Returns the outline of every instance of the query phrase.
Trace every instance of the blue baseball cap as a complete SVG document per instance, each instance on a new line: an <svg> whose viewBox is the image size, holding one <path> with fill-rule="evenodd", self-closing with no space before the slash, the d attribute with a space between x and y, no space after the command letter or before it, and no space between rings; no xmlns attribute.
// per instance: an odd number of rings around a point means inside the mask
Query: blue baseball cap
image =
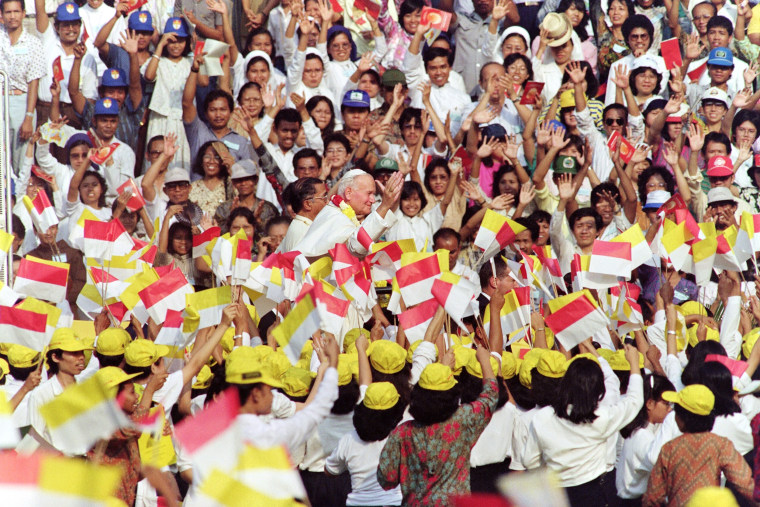
<svg viewBox="0 0 760 507"><path fill-rule="evenodd" d="M116 100L109 98L102 98L97 101L95 105L94 112L94 116L103 115L119 115L119 108Z"/></svg>
<svg viewBox="0 0 760 507"><path fill-rule="evenodd" d="M110 87L127 87L128 85L124 73L118 69L114 68L111 68L106 70L103 74L101 82L101 86Z"/></svg>
<svg viewBox="0 0 760 507"><path fill-rule="evenodd" d="M733 56L731 50L725 47L718 47L711 50L708 57L707 62L708 65L726 66L727 67L733 66Z"/></svg>
<svg viewBox="0 0 760 507"><path fill-rule="evenodd" d="M149 11L136 11L131 14L128 20L128 28L136 31L153 32L154 30L152 23L152 17Z"/></svg>
<svg viewBox="0 0 760 507"><path fill-rule="evenodd" d="M56 20L60 22L71 21L81 21L81 17L79 13L79 8L75 3L71 2L67 2L58 6L56 13Z"/></svg>
<svg viewBox="0 0 760 507"><path fill-rule="evenodd" d="M362 90L348 90L344 95L341 105L346 107L365 108L370 108L370 100L369 96L367 92Z"/></svg>
<svg viewBox="0 0 760 507"><path fill-rule="evenodd" d="M187 25L184 19L179 17L172 17L167 20L164 30L164 33L172 33L179 37L190 37L187 29Z"/></svg>
<svg viewBox="0 0 760 507"><path fill-rule="evenodd" d="M507 133L503 126L499 124L489 124L483 128L481 132L483 139L489 138L493 138L504 139Z"/></svg>

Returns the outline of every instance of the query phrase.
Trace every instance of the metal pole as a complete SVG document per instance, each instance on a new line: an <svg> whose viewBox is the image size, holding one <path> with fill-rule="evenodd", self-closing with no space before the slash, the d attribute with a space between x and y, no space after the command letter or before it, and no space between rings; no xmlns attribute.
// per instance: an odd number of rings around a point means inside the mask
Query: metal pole
<svg viewBox="0 0 760 507"><path fill-rule="evenodd" d="M8 76L5 72L0 71L0 195L0 228L12 234L12 204L11 181L12 176L9 107L10 84ZM12 279L12 267L13 257L10 251L4 264L0 265L0 277L5 285L11 285Z"/></svg>

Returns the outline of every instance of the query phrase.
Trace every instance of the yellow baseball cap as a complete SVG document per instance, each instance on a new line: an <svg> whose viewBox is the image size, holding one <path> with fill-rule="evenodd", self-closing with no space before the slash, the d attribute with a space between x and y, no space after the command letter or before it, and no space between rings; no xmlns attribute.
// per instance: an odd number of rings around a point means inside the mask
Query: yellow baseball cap
<svg viewBox="0 0 760 507"><path fill-rule="evenodd" d="M268 360L269 356L275 353L275 351L272 347L268 346L258 346L249 348L253 351L252 357L256 359L256 361L264 362Z"/></svg>
<svg viewBox="0 0 760 507"><path fill-rule="evenodd" d="M706 386L699 384L693 384L686 387L679 392L671 391L666 391L662 393L662 399L669 402L676 403L688 411L697 415L706 416L710 414L714 407L715 398L713 393Z"/></svg>
<svg viewBox="0 0 760 507"><path fill-rule="evenodd" d="M368 341L370 338L370 332L365 329L361 328L353 328L346 333L343 340L343 349L345 353L352 352L350 351L355 350L355 343L360 335L364 335Z"/></svg>
<svg viewBox="0 0 760 507"><path fill-rule="evenodd" d="M312 356L313 348L313 341L310 339L305 342L305 343L300 353L300 359L310 361Z"/></svg>
<svg viewBox="0 0 760 507"><path fill-rule="evenodd" d="M0 354L5 355L7 355L9 349L13 344L5 342L0 342Z"/></svg>
<svg viewBox="0 0 760 507"><path fill-rule="evenodd" d="M760 336L760 327L753 329L749 332L743 336L742 351L745 358L749 358L749 357L754 346Z"/></svg>
<svg viewBox="0 0 760 507"><path fill-rule="evenodd" d="M461 374L462 369L470 362L471 358L476 354L474 349L462 346L454 346L453 349L454 353L455 365L453 369L453 374L457 375Z"/></svg>
<svg viewBox="0 0 760 507"><path fill-rule="evenodd" d="M403 369L406 363L406 350L395 342L384 340L379 340L370 344L367 351L371 365L377 370L382 373L389 374L397 373Z"/></svg>
<svg viewBox="0 0 760 507"><path fill-rule="evenodd" d="M294 367L290 367L284 374L281 379L283 386L283 390L288 396L295 397L303 397L309 394L315 375L310 371L306 369Z"/></svg>
<svg viewBox="0 0 760 507"><path fill-rule="evenodd" d="M128 344L125 349L125 362L131 366L144 368L152 365L161 357L169 355L171 351L171 347L164 345L157 345L153 342L147 339L139 338Z"/></svg>
<svg viewBox="0 0 760 507"><path fill-rule="evenodd" d="M95 350L98 354L109 356L115 356L124 354L126 346L131 340L130 336L124 329L111 327L101 332L98 336Z"/></svg>
<svg viewBox="0 0 760 507"><path fill-rule="evenodd" d="M233 384L246 384L263 383L276 388L282 388L282 383L274 378L269 369L259 357L261 354L256 352L256 349L263 348L270 348L264 346L252 347L240 347L235 349L230 353L225 362L225 377L227 382Z"/></svg>
<svg viewBox="0 0 760 507"><path fill-rule="evenodd" d="M576 103L575 101L574 90L565 90L560 96L560 108L566 108L575 107Z"/></svg>
<svg viewBox="0 0 760 507"><path fill-rule="evenodd" d="M48 347L49 350L60 350L68 352L76 352L89 350L93 350L93 347L87 345L84 341L79 339L71 328L57 328L54 332Z"/></svg>
<svg viewBox="0 0 760 507"><path fill-rule="evenodd" d="M713 486L709 486L697 489L685 505L685 507L738 507L739 505L735 497L731 491L723 487Z"/></svg>
<svg viewBox="0 0 760 507"><path fill-rule="evenodd" d="M585 358L590 360L594 362L598 365L600 364L598 357L596 355L589 353L581 353L574 356L572 357L568 363L568 368L571 363L577 359L581 358Z"/></svg>
<svg viewBox="0 0 760 507"><path fill-rule="evenodd" d="M364 406L373 410L387 410L395 406L400 398L400 396L393 384L389 382L376 382L370 384L367 389L363 401Z"/></svg>
<svg viewBox="0 0 760 507"><path fill-rule="evenodd" d="M432 363L425 367L420 376L418 383L420 387L430 390L439 391L445 391L454 387L457 382L451 369L447 366L440 363Z"/></svg>
<svg viewBox="0 0 760 507"><path fill-rule="evenodd" d="M351 361L350 357L346 354L340 354L338 360L337 373L338 371L338 386L343 386L349 384L353 378L351 367Z"/></svg>
<svg viewBox="0 0 760 507"><path fill-rule="evenodd" d="M540 358L547 350L542 348L534 348L526 353L520 366L519 376L519 380L522 385L530 389L532 385L532 369L537 366Z"/></svg>
<svg viewBox="0 0 760 507"><path fill-rule="evenodd" d="M122 369L112 366L99 369L94 375L94 376L98 377L108 390L111 396L115 396L119 385L139 375L139 373L129 374L125 373Z"/></svg>
<svg viewBox="0 0 760 507"><path fill-rule="evenodd" d="M688 327L686 332L688 340L688 344L692 346L692 347L696 346L699 342L697 335L698 323L695 323ZM705 326L707 331L706 336L706 340L718 341L720 340L719 331L708 326Z"/></svg>
<svg viewBox="0 0 760 507"><path fill-rule="evenodd" d="M567 361L565 355L558 351L552 350L547 350L540 355L538 362L536 366L536 371L542 375L552 378L562 378L567 370Z"/></svg>
<svg viewBox="0 0 760 507"><path fill-rule="evenodd" d="M424 342L424 340L418 340L411 344L411 345L407 351L406 361L410 364L413 362L413 357L414 353L419 346L420 344ZM434 347L436 356L436 360L437 359L438 352L437 354L437 348Z"/></svg>
<svg viewBox="0 0 760 507"><path fill-rule="evenodd" d="M483 378L482 368L476 356L472 355L471 361L467 363L464 368L471 375L481 379ZM499 361L491 355L490 360L492 370L496 375L499 371Z"/></svg>
<svg viewBox="0 0 760 507"><path fill-rule="evenodd" d="M707 312L704 306L699 302L689 300L691 301L686 301L680 305L676 305L676 309L684 316L696 314L703 315L707 315Z"/></svg>
<svg viewBox="0 0 760 507"><path fill-rule="evenodd" d="M1 358L0 359L0 379L4 378L8 373L9 371L9 367L8 362Z"/></svg>
<svg viewBox="0 0 760 507"><path fill-rule="evenodd" d="M283 374L292 366L289 360L282 349L280 348L273 354L269 354L266 361L273 376L278 379L281 379Z"/></svg>
<svg viewBox="0 0 760 507"><path fill-rule="evenodd" d="M519 364L522 361L518 359L514 353L506 351L505 350L502 354L501 374L504 379L509 379L513 378L518 375L519 369Z"/></svg>
<svg viewBox="0 0 760 507"><path fill-rule="evenodd" d="M203 365L203 366L197 375L195 381L192 385L192 389L205 389L209 387L214 377L210 367L207 365Z"/></svg>
<svg viewBox="0 0 760 507"><path fill-rule="evenodd" d="M16 344L13 344L8 350L8 362L15 367L22 368L26 368L38 365L43 355L39 352L24 346Z"/></svg>

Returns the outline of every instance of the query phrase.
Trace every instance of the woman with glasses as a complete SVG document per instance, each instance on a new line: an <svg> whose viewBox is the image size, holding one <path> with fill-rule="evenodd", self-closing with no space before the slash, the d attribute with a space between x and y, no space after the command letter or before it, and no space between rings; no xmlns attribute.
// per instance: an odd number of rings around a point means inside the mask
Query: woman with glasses
<svg viewBox="0 0 760 507"><path fill-rule="evenodd" d="M330 173L325 180L329 186L333 186L339 180L341 175L349 165L352 159L353 150L351 148L349 140L342 133L334 133L325 138L325 153L324 162L330 169Z"/></svg>
<svg viewBox="0 0 760 507"><path fill-rule="evenodd" d="M203 144L199 150L199 156L196 157L192 172L202 177L192 183L189 199L199 205L205 214L213 215L220 204L231 198L235 193L229 178L229 168L234 160L222 143L217 141L210 141Z"/></svg>
<svg viewBox="0 0 760 507"><path fill-rule="evenodd" d="M600 34L598 45L598 74L600 82L604 82L608 77L612 64L631 53L624 36L622 27L629 17L635 14L635 6L631 0L610 0L606 18L599 19L599 25L598 32Z"/></svg>

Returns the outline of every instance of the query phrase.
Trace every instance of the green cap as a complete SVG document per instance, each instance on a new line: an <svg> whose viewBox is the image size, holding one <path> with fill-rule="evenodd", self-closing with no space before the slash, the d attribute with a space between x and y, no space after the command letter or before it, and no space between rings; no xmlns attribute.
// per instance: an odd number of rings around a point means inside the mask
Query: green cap
<svg viewBox="0 0 760 507"><path fill-rule="evenodd" d="M376 171L392 171L394 172L399 170L398 164L395 160L388 158L380 158L376 163L374 169Z"/></svg>
<svg viewBox="0 0 760 507"><path fill-rule="evenodd" d="M401 71L397 69L392 68L385 71L382 76L381 81L381 85L388 87L394 86L399 83L407 87L407 80L405 74Z"/></svg>
<svg viewBox="0 0 760 507"><path fill-rule="evenodd" d="M556 157L553 166L553 170L555 174L560 174L564 173L571 174L577 174L578 170L578 163L575 157L569 156L565 156L561 155Z"/></svg>

